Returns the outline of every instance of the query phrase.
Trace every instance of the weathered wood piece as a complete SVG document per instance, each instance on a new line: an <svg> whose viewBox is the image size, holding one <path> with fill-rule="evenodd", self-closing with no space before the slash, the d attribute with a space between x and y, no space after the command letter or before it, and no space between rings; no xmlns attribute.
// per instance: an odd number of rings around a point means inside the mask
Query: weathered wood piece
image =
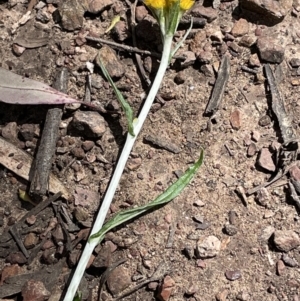
<svg viewBox="0 0 300 301"><path fill-rule="evenodd" d="M284 105L284 102L281 96L277 87L276 80L274 76L273 72L269 64L267 64L264 66L267 78L271 93L272 97L272 109L277 118L282 137L284 144L287 144L293 140L296 139L296 135L293 129L292 124Z"/></svg>
<svg viewBox="0 0 300 301"><path fill-rule="evenodd" d="M230 61L229 57L226 55L222 58L221 64L218 73L217 79L215 83L211 97L205 111L205 115L209 114L213 114L218 110L223 97L224 91L228 81L230 72Z"/></svg>
<svg viewBox="0 0 300 301"><path fill-rule="evenodd" d="M47 193L49 185L49 180L50 172L52 164L52 159L55 153L57 138L58 140L59 126L63 112L61 108L53 108L48 110L39 147L37 153L31 172L32 178L29 192L34 198L39 200ZM66 68L64 68L59 72L53 87L63 93L67 93L68 79L68 72Z"/></svg>

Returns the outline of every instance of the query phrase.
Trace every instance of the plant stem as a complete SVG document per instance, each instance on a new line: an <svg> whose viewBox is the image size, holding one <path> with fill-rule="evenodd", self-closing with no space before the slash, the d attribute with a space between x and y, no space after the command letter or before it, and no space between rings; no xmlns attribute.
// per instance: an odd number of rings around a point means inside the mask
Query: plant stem
<svg viewBox="0 0 300 301"><path fill-rule="evenodd" d="M105 196L92 229L90 235L97 233L101 229L110 206L124 169L135 141L139 133L150 110L152 104L158 91L169 63L169 56L170 58L173 35L167 35L165 38L162 56L159 68L152 86L136 123L134 121L134 130L135 138L128 133L125 145L123 149ZM94 249L99 242L99 239L94 239L90 241L88 240L74 273L63 301L72 301L75 295L91 255Z"/></svg>

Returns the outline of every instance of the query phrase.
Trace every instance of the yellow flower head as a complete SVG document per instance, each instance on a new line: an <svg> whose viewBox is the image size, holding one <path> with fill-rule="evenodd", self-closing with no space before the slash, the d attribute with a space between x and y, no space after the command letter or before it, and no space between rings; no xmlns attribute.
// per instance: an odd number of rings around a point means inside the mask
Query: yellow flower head
<svg viewBox="0 0 300 301"><path fill-rule="evenodd" d="M163 9L167 7L170 8L175 4L173 3L180 2L180 8L185 11L191 8L194 3L194 0L144 0L145 5L155 9Z"/></svg>
<svg viewBox="0 0 300 301"><path fill-rule="evenodd" d="M186 10L190 9L193 5L194 3L194 1L192 0L180 0L180 8L185 11Z"/></svg>
<svg viewBox="0 0 300 301"><path fill-rule="evenodd" d="M144 0L145 5L146 5L152 8L157 9L162 9L166 7L166 0Z"/></svg>

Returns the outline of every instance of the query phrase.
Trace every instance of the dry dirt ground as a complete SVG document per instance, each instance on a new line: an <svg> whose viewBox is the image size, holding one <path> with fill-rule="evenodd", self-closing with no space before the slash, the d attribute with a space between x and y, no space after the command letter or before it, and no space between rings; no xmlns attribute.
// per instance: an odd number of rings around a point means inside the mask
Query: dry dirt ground
<svg viewBox="0 0 300 301"><path fill-rule="evenodd" d="M273 1L284 7L283 18L268 23L271 12L267 10L257 18L252 11L243 9L238 1L197 3L195 16L208 21L205 25L194 28L179 53L193 56L189 64L173 60L160 89L162 103L156 102L134 147L131 157L116 194L108 217L122 209L147 203L163 191L198 158L202 147L205 153L204 163L190 185L172 202L109 233L102 244L94 253L94 261L86 271L81 288L84 300L97 300L100 277L105 268L122 259L127 259L110 274L102 293L102 300L111 300L149 277L158 269L157 278L121 300L252 300L300 300L300 268L299 209L291 197L289 181L293 180L296 188L300 179L296 154L294 172L289 172L267 188L250 194L248 190L266 182L283 168L275 159L282 142L281 132L271 106L272 100L262 65L269 62L273 70L294 131L299 134L299 93L300 39L299 2ZM64 110L52 171L61 179L73 196L68 200L61 199L77 228L71 230L63 219L74 247L69 253L65 251L66 239L60 223L55 223L46 231L55 214L51 206L20 226L20 236L30 254L37 250L33 258L26 259L13 240L0 243L1 298L12 300L46 300L59 300L85 242L84 234L91 225L110 178L126 136L126 122L112 90L103 78L96 65L91 86L91 101L109 111L96 114L86 107L66 106ZM83 27L72 29L73 23L62 24L58 13L64 1L39 1L31 14L31 20L14 30L14 25L26 12L28 1L0 1L0 49L1 67L51 85L61 67L67 67L69 71L69 95L83 101L86 91L87 61L93 62L101 44L84 40L84 34L132 46L132 37L129 26L131 2L122 1L108 2L101 11L94 14L85 9L81 14ZM19 106L0 103L0 131L5 139L33 155L36 151L48 106ZM4 232L34 207L18 198L18 189L28 187L28 182L2 166L0 157L0 233ZM114 73L123 68L125 72L115 79L117 85L124 94L137 116L147 89L141 78L133 53L115 49L117 64ZM209 116L203 115L213 90L219 65L225 54L230 58L230 74L219 109L208 128ZM161 47L155 22L143 11L142 4L138 2L137 45L140 49L161 52ZM76 131L74 119L79 112L86 112L89 119L104 130L99 134L86 130ZM142 59L148 75L153 78L159 59L143 54ZM38 289L46 295L40 299L30 296L30 285L36 286L39 279L48 290ZM148 135L175 147L176 152L148 141ZM116 14L121 16L121 23L105 35L105 31ZM31 276L25 277L17 286L17 280L11 276L34 273L43 272L30 283ZM202 245L207 240L215 242L204 255L200 253ZM47 37L43 46L35 45L40 37ZM61 264L58 275L53 272L57 264ZM45 279L45 274L54 279L51 283ZM180 28L176 40L185 32ZM4 293L13 286L14 290Z"/></svg>

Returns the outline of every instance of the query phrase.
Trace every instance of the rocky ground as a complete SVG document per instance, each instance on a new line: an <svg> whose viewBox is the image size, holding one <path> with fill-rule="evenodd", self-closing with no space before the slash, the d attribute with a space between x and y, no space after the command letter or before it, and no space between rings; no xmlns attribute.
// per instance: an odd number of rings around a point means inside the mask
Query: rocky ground
<svg viewBox="0 0 300 301"><path fill-rule="evenodd" d="M110 211L109 217L123 209L147 203L161 193L183 173L199 156L202 147L205 152L204 164L190 185L171 203L110 232L94 252L81 284L83 300L216 300L266 301L283 300L297 301L300 297L300 237L299 222L300 166L298 160L300 61L300 0L246 0L226 2L197 1L181 24L175 38L179 41L189 24L189 16L194 16L194 27L167 71L157 99L133 150ZM24 106L0 103L0 135L9 143L7 152L0 143L0 234L0 300L59 300L67 285L70 273L77 263L126 136L126 120L110 86L103 78L96 63L93 74L87 67L87 62L93 63L99 50L112 77L137 115L147 92L147 85L143 80L133 51L90 39L97 38L131 47L136 43L140 50L160 53L162 49L159 30L154 19L140 1L133 16L134 2L106 0L64 1L56 0L34 1L1 0L0 5L0 67L52 86L63 66L68 70L68 95L101 108L101 112L75 104L64 106L52 171L60 180L68 193L37 213L36 206L18 198L18 191L30 186L21 174L23 162L13 171L6 164L19 149L34 156L38 147L48 106ZM204 113L220 78L221 61L229 57L228 81L221 82L221 102L214 115ZM153 79L159 64L159 58L144 52L140 58L147 76ZM106 32L115 16L121 16L114 28ZM276 96L276 87L285 106L285 110ZM130 27L134 16L136 24L135 34ZM22 251L15 242L19 239L24 247ZM99 281L106 268L109 272Z"/></svg>

